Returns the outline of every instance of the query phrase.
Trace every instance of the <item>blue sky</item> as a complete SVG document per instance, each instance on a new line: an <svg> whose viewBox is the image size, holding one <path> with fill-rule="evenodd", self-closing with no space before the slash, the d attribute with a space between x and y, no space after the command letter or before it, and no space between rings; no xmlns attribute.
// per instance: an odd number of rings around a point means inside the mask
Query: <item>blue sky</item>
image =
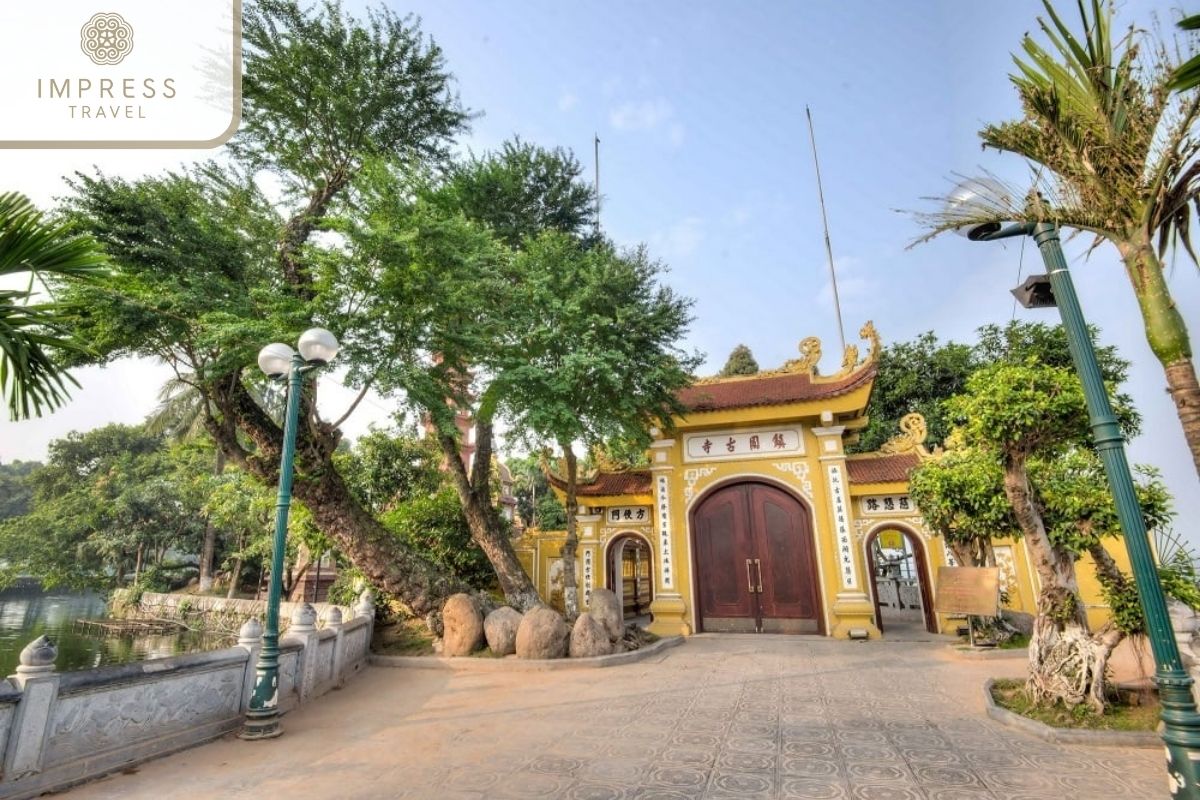
<svg viewBox="0 0 1200 800"><path fill-rule="evenodd" d="M1041 3L1025 0L996 4L953 2L627 2L474 2L442 0L389 5L421 17L423 29L441 44L465 105L482 113L464 145L485 150L516 134L535 143L572 147L591 172L593 134L601 138L602 225L622 244L644 243L672 268L668 281L697 302L689 345L706 353L713 372L737 342L747 343L765 368L795 357L799 339L818 334L825 344L827 370L840 361L804 109L809 104L814 115L847 335L855 343L859 326L871 318L887 342L906 339L933 328L942 338L969 339L978 325L1012 319L1016 274L1042 271L1035 249L1013 244L976 244L951 236L907 250L921 230L902 210L926 207L921 198L946 192L953 173L972 174L985 169L1021 185L1029 173L1019 158L981 151L976 133L983 123L1016 117L1019 108L1007 76L1022 33L1034 29ZM1163 469L1185 521L1200 518L1200 489L1157 363L1145 345L1135 303L1111 246L1104 245L1084 260L1082 240L1067 246L1086 314L1134 365L1130 388L1145 417L1145 432L1131 447L1132 458ZM42 421L0 424L0 459L38 457L51 437L114 419L134 421L150 407L161 374L148 364L132 364L81 373L84 389L70 408ZM59 175L94 164L129 175L161 169L204 153L0 152L2 182L45 202L62 192ZM1170 282L1196 340L1200 341L1200 276L1181 259ZM1176 15L1168 3L1129 2L1122 4L1120 20L1149 26L1158 15L1166 27ZM1055 313L1016 310L1021 318L1055 321ZM1179 522L1175 528L1200 544L1200 533Z"/></svg>

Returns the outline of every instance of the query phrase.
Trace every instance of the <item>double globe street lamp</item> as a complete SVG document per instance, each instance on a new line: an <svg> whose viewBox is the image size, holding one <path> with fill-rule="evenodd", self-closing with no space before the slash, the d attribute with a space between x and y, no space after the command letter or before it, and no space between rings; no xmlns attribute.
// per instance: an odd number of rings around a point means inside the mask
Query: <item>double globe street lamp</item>
<svg viewBox="0 0 1200 800"><path fill-rule="evenodd" d="M1114 500L1155 661L1172 798L1200 799L1200 718L1192 692L1192 680L1183 666L1125 452L1123 437L1109 399L1087 327L1060 244L1058 225L1052 222L988 223L966 224L955 231L974 241L988 241L1030 235L1039 247L1048 274L1032 276L1012 292L1025 308L1058 306L1074 365L1082 383L1096 450L1102 462ZM949 219L975 216L1013 207L1006 189L995 180L975 179L959 184L949 195L946 214Z"/></svg>
<svg viewBox="0 0 1200 800"><path fill-rule="evenodd" d="M282 579L302 384L305 376L328 364L337 354L340 345L332 333L322 328L313 328L303 332L298 341L298 353L286 344L273 343L263 347L258 356L258 366L268 378L278 381L287 380L286 405L268 600L262 648L257 662L255 683L240 738L251 740L274 738L282 733L279 723L279 612L282 590Z"/></svg>

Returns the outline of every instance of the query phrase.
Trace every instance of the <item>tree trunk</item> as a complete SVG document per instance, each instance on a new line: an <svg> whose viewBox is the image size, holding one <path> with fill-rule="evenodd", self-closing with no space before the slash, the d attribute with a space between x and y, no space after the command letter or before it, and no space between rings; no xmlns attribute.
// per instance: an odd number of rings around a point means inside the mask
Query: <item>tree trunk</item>
<svg viewBox="0 0 1200 800"><path fill-rule="evenodd" d="M335 542L371 584L401 600L415 615L424 617L440 609L450 594L472 591L465 583L446 574L381 525L353 496L331 461L339 436L337 431L311 419L311 405L303 402L296 454L296 469L292 495L308 508L318 529ZM282 432L233 375L214 386L213 403L222 411L223 419L207 421L207 428L229 459L268 485L277 484L282 445ZM248 453L237 439L239 429L253 441L257 452Z"/></svg>
<svg viewBox="0 0 1200 800"><path fill-rule="evenodd" d="M1096 673L1101 645L1093 640L1089 632L1084 607L1080 600L1072 555L1054 546L1046 531L1042 517L1034 501L1023 458L1011 455L1006 459L1004 482L1006 495L1025 538L1041 584L1029 650L1029 678L1026 689L1034 703L1048 705L1061 701L1070 708L1086 702L1092 706L1094 697L1103 696L1104 673Z"/></svg>
<svg viewBox="0 0 1200 800"><path fill-rule="evenodd" d="M510 540L492 503L490 484L490 467L493 433L491 424L478 420L475 425L476 452L470 475L460 453L456 437L439 429L437 433L438 441L445 457L473 539L480 547L492 565L507 603L522 612L542 603L534 585L515 554Z"/></svg>
<svg viewBox="0 0 1200 800"><path fill-rule="evenodd" d="M243 560L240 556L235 559L233 568L230 574L230 580L227 592L226 597L230 599L234 598L240 582L240 575L243 565Z"/></svg>
<svg viewBox="0 0 1200 800"><path fill-rule="evenodd" d="M564 608L566 619L570 625L579 615L579 606L578 583L576 571L576 556L578 544L577 525L577 477L578 471L577 458L569 442L559 443L563 450L567 469L566 512L566 536L561 553L563 566Z"/></svg>
<svg viewBox="0 0 1200 800"><path fill-rule="evenodd" d="M205 530L199 562L199 583L198 590L202 593L210 592L213 587L213 577L212 572L217 532L216 528L206 516L205 523ZM225 457L223 451L217 447L214 468L214 475L222 475L225 465Z"/></svg>
<svg viewBox="0 0 1200 800"><path fill-rule="evenodd" d="M1184 435L1191 452L1195 469L1200 477L1200 386L1193 363L1189 337L1185 321L1171 296L1163 269L1151 243L1147 242L1118 245L1142 313L1147 341L1164 369L1168 390L1175 404Z"/></svg>
<svg viewBox="0 0 1200 800"><path fill-rule="evenodd" d="M139 543L137 548L133 579L133 585L137 585L139 580L143 562L144 548L144 543Z"/></svg>

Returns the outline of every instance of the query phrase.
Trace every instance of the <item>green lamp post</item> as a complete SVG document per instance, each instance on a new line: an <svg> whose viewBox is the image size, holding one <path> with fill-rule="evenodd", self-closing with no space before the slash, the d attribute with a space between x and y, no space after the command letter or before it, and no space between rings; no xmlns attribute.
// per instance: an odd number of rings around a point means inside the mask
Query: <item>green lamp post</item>
<svg viewBox="0 0 1200 800"><path fill-rule="evenodd" d="M288 382L282 453L279 478L270 580L262 647L256 666L255 684L239 738L250 740L273 738L281 734L278 703L279 619L286 540L302 384L305 376L325 365L336 356L339 346L336 337L324 328L313 328L304 332L298 340L298 354L285 344L275 343L265 346L258 355L258 366L270 379Z"/></svg>
<svg viewBox="0 0 1200 800"><path fill-rule="evenodd" d="M1160 697L1171 795L1182 800L1200 800L1200 718L1192 692L1192 681L1182 663L1124 449L1124 439L1112 408L1062 249L1057 225L1051 222L1030 222L1007 225L994 222L962 227L956 231L974 241L989 241L1018 236L1031 236L1038 246L1049 275L1033 276L1012 292L1025 307L1059 307L1072 359L1083 386L1096 450L1103 464L1122 529L1156 666L1156 681ZM989 179L975 179L959 185L950 195L948 213L955 215L969 212L972 207L992 210L1012 207L1004 187Z"/></svg>

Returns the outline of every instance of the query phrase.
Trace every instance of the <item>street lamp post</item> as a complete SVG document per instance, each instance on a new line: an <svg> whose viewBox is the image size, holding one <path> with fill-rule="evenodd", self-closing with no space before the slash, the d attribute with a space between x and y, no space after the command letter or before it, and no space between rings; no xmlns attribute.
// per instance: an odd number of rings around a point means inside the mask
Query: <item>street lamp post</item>
<svg viewBox="0 0 1200 800"><path fill-rule="evenodd" d="M250 740L274 738L281 734L278 705L279 619L286 540L302 384L305 375L325 365L336 356L339 345L334 335L325 329L313 328L304 332L298 342L298 354L285 344L275 343L266 346L259 352L258 363L263 372L273 380L287 379L288 383L270 579L262 648L257 662L255 684L239 738Z"/></svg>
<svg viewBox="0 0 1200 800"><path fill-rule="evenodd" d="M1123 437L1109 399L1087 327L1060 244L1058 226L1050 222L1028 222L1002 226L993 222L958 230L973 241L989 241L1017 236L1031 236L1038 246L1049 276L1035 276L1013 292L1028 307L1058 305L1074 366L1082 382L1097 454L1102 462L1123 533L1156 666L1156 681L1162 707L1163 732L1172 797L1181 800L1200 800L1200 718L1192 692L1193 680L1183 667L1126 456ZM977 202L982 193L985 206L996 208L996 194L1004 190L982 180L960 185L950 199L952 212ZM1039 277L1049 281L1049 293L1040 284Z"/></svg>

